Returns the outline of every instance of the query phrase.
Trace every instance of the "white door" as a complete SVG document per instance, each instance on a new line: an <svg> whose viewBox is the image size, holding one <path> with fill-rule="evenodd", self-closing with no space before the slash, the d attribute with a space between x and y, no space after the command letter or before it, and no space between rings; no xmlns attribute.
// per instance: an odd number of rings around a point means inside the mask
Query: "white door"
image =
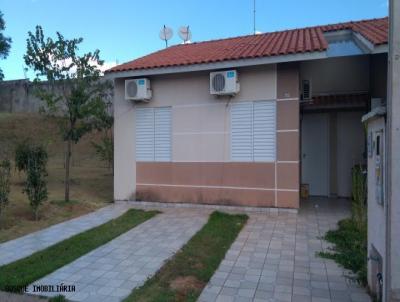
<svg viewBox="0 0 400 302"><path fill-rule="evenodd" d="M301 175L303 184L309 184L309 191L310 195L321 196L329 196L329 176L328 172L329 160L329 150L328 146L329 142L329 116L325 113L312 113L310 114L304 114L302 120L301 137L302 159L301 157L302 169Z"/></svg>

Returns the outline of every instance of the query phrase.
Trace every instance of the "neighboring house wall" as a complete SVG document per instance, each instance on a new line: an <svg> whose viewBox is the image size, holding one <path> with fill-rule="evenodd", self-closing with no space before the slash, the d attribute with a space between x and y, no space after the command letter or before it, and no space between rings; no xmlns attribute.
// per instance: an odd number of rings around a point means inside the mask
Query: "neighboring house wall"
<svg viewBox="0 0 400 302"><path fill-rule="evenodd" d="M286 64L238 69L241 91L234 97L223 97L217 98L209 94L209 72L203 72L150 77L153 94L151 101L146 104L134 104L123 99L123 80L116 80L115 107L115 199L131 199L133 193L145 200L151 199L167 202L215 203L236 205L286 207L297 208L299 204L299 131L298 70L296 65ZM248 161L233 161L231 157L231 107L240 102L264 101L264 100L276 102L276 160L268 162ZM140 108L156 108L168 106L172 108L171 152L172 156L170 161L135 161L135 111Z"/></svg>

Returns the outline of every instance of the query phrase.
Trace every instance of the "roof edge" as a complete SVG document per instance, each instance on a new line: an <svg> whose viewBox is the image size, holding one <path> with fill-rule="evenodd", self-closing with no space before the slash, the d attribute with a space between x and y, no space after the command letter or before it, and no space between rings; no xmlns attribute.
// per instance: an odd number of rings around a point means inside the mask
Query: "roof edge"
<svg viewBox="0 0 400 302"><path fill-rule="evenodd" d="M224 61L209 63L186 65L167 67L120 71L107 72L104 76L110 79L133 77L149 76L180 73L200 71L204 71L220 69L233 68L254 66L261 65L275 64L279 63L321 59L327 58L326 51L316 51L312 52L275 56L254 58Z"/></svg>

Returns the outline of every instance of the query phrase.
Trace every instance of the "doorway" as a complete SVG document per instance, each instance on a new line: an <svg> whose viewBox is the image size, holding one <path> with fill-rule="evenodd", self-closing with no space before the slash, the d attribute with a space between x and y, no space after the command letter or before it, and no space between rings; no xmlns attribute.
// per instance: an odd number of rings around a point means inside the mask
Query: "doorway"
<svg viewBox="0 0 400 302"><path fill-rule="evenodd" d="M301 132L301 166L302 170L301 177L302 184L309 184L309 194L315 196L329 196L329 117L327 113L311 113L309 114L304 114L302 119Z"/></svg>

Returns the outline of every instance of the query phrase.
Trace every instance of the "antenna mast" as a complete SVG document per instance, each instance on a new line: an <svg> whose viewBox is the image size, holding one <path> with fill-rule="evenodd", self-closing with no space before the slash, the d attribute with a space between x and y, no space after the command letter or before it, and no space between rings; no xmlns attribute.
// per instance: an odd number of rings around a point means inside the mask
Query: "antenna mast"
<svg viewBox="0 0 400 302"><path fill-rule="evenodd" d="M163 28L163 32L165 37L165 45L167 49L168 46L168 39L166 37L167 36L166 33L166 27L164 24Z"/></svg>
<svg viewBox="0 0 400 302"><path fill-rule="evenodd" d="M253 0L253 33L255 36L256 32L256 0Z"/></svg>
<svg viewBox="0 0 400 302"><path fill-rule="evenodd" d="M161 29L159 35L160 39L164 41L165 41L165 46L167 49L168 45L168 40L172 38L173 34L173 30L165 25Z"/></svg>

